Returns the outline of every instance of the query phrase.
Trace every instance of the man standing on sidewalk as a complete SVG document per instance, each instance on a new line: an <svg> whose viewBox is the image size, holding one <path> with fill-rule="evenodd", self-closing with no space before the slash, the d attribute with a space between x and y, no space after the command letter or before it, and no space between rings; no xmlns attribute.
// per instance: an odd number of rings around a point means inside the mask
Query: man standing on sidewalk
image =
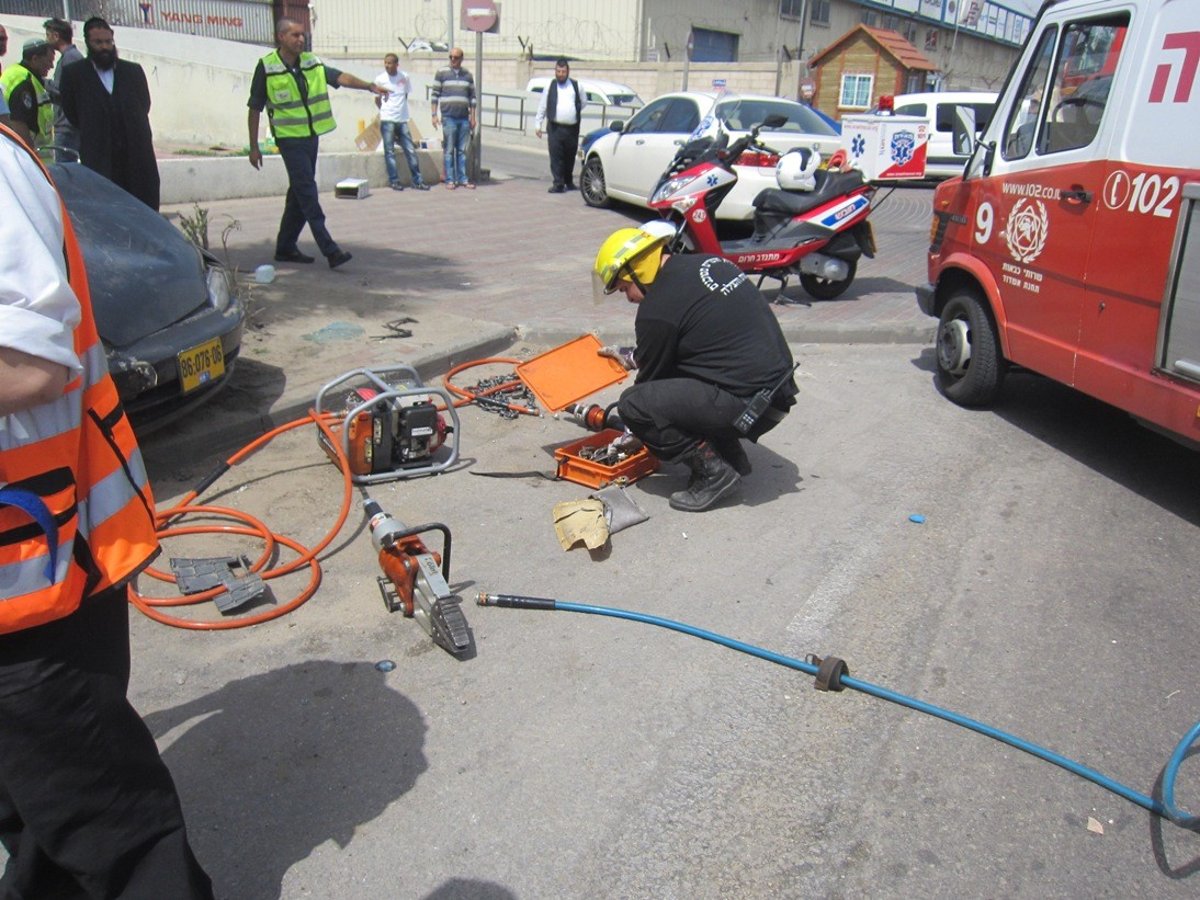
<svg viewBox="0 0 1200 900"><path fill-rule="evenodd" d="M452 190L458 187L475 189L475 184L469 181L467 175L467 148L476 124L476 106L477 102L473 77L462 65L464 56L462 48L454 47L449 54L450 66L439 70L435 76L431 97L433 128L438 128L440 109L443 126L445 180L446 188Z"/></svg>
<svg viewBox="0 0 1200 900"><path fill-rule="evenodd" d="M55 115L53 127L55 146L79 152L79 134L71 125L61 107L60 97L62 74L65 67L83 59L83 55L73 44L73 29L71 23L59 18L50 18L43 23L47 40L60 55L53 74L48 86L52 101L55 105ZM56 150L56 158L57 162L74 161L77 156Z"/></svg>
<svg viewBox="0 0 1200 900"><path fill-rule="evenodd" d="M535 134L541 139L544 124L548 121L548 145L553 186L549 189L548 193L562 193L575 190L573 174L578 147L582 106L582 95L577 81L569 77L570 70L568 60L561 56L555 64L555 78L543 92L536 117Z"/></svg>
<svg viewBox="0 0 1200 900"><path fill-rule="evenodd" d="M413 88L409 76L398 68L398 55L389 52L384 58L384 71L376 80L375 84L391 92L385 99L377 96L375 102L380 111L380 125L389 185L394 190L403 190L398 174L395 157L395 143L400 144L411 173L413 188L420 190L429 190L422 178L409 125L409 95Z"/></svg>
<svg viewBox="0 0 1200 900"><path fill-rule="evenodd" d="M11 67L0 76L0 89L10 109L12 124L19 135L32 147L50 143L52 135L53 111L50 95L46 86L46 79L53 64L55 50L42 38L31 38L24 43L21 62Z"/></svg>
<svg viewBox="0 0 1200 900"><path fill-rule="evenodd" d="M324 64L314 54L304 51L306 40L304 26L293 20L283 17L276 25L276 49L259 60L253 74L248 104L249 162L256 170L262 167L262 155L259 145L259 126L263 108L267 110L270 126L288 174L289 187L276 241L275 261L311 264L315 259L298 250L297 241L306 223L331 269L352 260L352 255L340 248L327 230L315 178L320 135L330 132L336 127L329 98L329 87L350 87L386 96L387 90Z"/></svg>
<svg viewBox="0 0 1200 900"><path fill-rule="evenodd" d="M110 180L157 211L160 204L160 180L149 117L151 99L145 72L139 64L119 59L112 29L104 19L92 16L82 26L88 57L64 67L60 84L62 109L67 119L78 131L82 163Z"/></svg>

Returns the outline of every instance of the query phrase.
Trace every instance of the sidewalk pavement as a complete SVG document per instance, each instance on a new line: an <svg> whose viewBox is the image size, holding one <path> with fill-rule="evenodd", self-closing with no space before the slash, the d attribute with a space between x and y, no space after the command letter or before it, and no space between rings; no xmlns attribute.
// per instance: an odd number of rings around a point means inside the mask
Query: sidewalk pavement
<svg viewBox="0 0 1200 900"><path fill-rule="evenodd" d="M528 356L592 331L605 343L632 344L635 308L617 298L594 304L589 273L597 246L612 230L647 220L647 211L628 207L610 210L587 209L578 194L546 194L547 181L496 172L475 190L377 191L359 200L322 197L331 233L355 258L338 270L329 270L304 231L300 249L319 258L313 265L274 264L271 256L283 198L217 200L207 204L210 245L235 268L250 310L240 356L230 382L220 395L154 435L155 444L169 443L182 455L213 452L305 414L321 386L350 370L400 364L414 366L427 384L435 384L452 365L507 352L519 342ZM924 278L931 190L905 187L885 199L872 217L879 251L875 260L861 259L855 283L836 301L813 301L794 280L781 303L775 282L763 285L790 343L924 343L931 339L935 323L918 311L912 287ZM263 264L277 265L274 283L255 284L254 269ZM164 207L169 216L192 213L191 204ZM411 332L410 337L389 329L388 322Z"/></svg>

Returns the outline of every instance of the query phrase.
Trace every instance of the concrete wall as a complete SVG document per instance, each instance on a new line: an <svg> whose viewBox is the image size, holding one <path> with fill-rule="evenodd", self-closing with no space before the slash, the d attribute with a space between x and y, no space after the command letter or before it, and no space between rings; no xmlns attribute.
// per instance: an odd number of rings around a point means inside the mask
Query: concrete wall
<svg viewBox="0 0 1200 900"><path fill-rule="evenodd" d="M239 150L247 145L246 108L251 72L266 48L235 42L117 26L115 36L121 55L144 66L152 94L151 122L159 149L220 147ZM552 64L515 55L499 56L486 49L482 74L475 58L473 38L465 42L466 66L481 78L485 96L480 115L485 126L531 131L536 101L522 90L531 76L552 73ZM709 91L715 79L725 79L727 90L795 97L801 71L798 63L693 63L688 70L688 88ZM629 84L645 100L683 87L683 63L678 57L668 62L578 62L572 67L575 75ZM960 34L956 50L945 60L952 66L947 88L996 88L1016 52ZM377 115L372 97L364 92L342 89L331 92L333 110L340 127L321 141L325 152L354 152L357 133ZM415 90L412 106L413 121L420 133L434 138L426 96L433 74L447 62L445 52L404 53L398 45L402 66L413 75ZM5 16L11 42L5 65L17 61L25 38L42 35L41 17ZM381 55L325 54L328 63L370 81L382 70ZM831 28L807 28L805 46L823 46L844 32ZM612 117L625 117L629 111L588 109L584 126L603 127ZM846 12L850 5L835 2L834 12ZM838 22L850 23L848 14Z"/></svg>
<svg viewBox="0 0 1200 900"><path fill-rule="evenodd" d="M152 99L151 122L157 146L219 147L241 149L247 145L247 103L251 76L257 60L266 52L266 48L230 41L161 32L153 30L115 27L114 36L121 57L144 66ZM331 152L354 151L360 122L369 123L377 113L371 94L342 88L331 92L333 110L339 129L322 139L322 147ZM19 61L21 44L30 36L44 36L41 17L5 16L5 23L10 35L8 55L3 59L6 65ZM330 64L370 81L382 70L381 62L330 61ZM424 134L432 134L427 112L416 119ZM82 23L76 23L77 45L83 50ZM265 115L262 120L263 138L268 132Z"/></svg>
<svg viewBox="0 0 1200 900"><path fill-rule="evenodd" d="M506 0L500 3L500 33L483 35L486 53L517 56L532 45L534 52L589 58L634 58L637 50L640 0ZM401 52L413 38L455 43L472 52L476 35L459 27L459 0L344 0L322 0L316 4L316 17L312 28L314 49L320 54L363 54L374 57L390 49ZM449 10L453 27L452 38L446 27Z"/></svg>

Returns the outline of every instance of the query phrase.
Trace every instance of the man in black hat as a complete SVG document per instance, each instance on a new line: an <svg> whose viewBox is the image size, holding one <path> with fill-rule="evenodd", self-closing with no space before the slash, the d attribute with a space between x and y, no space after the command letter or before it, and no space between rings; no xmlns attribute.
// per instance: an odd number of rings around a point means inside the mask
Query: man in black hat
<svg viewBox="0 0 1200 900"><path fill-rule="evenodd" d="M119 58L112 30L104 19L92 16L83 26L87 57L64 67L60 83L62 109L70 123L79 133L81 162L107 178L157 211L160 200L160 181L149 118L151 100L145 73L140 65Z"/></svg>

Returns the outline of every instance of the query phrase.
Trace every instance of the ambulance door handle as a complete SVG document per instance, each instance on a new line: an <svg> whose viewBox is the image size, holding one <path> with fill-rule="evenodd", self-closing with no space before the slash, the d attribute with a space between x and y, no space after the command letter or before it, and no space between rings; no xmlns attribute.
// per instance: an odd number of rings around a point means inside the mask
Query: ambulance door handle
<svg viewBox="0 0 1200 900"><path fill-rule="evenodd" d="M1078 186L1072 188L1061 192L1061 197L1066 201L1070 203L1078 203L1087 204L1091 202L1093 193Z"/></svg>

